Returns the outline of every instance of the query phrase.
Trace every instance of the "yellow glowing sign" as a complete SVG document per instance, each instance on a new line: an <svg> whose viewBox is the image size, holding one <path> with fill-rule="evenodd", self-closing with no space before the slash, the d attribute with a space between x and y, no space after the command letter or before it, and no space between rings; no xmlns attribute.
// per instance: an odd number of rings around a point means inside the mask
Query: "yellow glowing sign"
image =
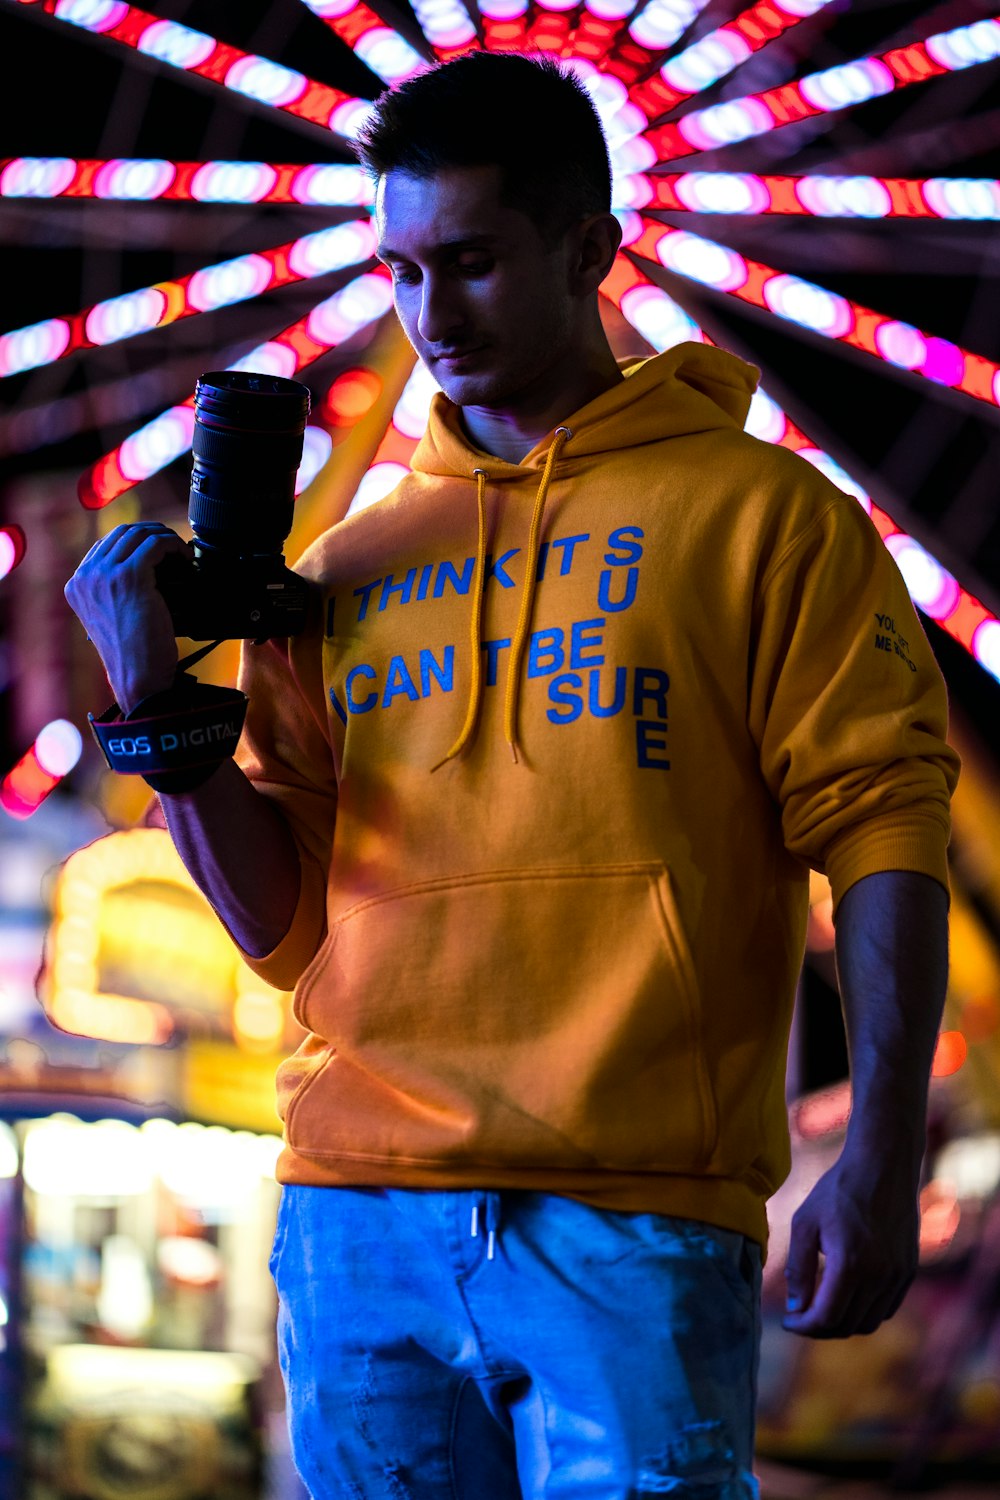
<svg viewBox="0 0 1000 1500"><path fill-rule="evenodd" d="M191 880L164 829L142 828L112 833L73 854L62 867L57 883L45 965L39 981L39 996L52 1020L66 1030L119 1042L154 1044L166 1042L179 1026L211 1034L233 1035L249 1050L274 1051L284 1038L285 997L262 983L245 964L211 907Z"/></svg>

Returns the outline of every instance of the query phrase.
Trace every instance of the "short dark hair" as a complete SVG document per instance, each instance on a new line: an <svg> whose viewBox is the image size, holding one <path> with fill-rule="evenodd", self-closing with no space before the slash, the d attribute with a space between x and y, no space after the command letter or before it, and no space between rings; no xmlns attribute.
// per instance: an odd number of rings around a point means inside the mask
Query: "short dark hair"
<svg viewBox="0 0 1000 1500"><path fill-rule="evenodd" d="M575 221L611 207L611 172L607 146L600 119L588 93L575 74L550 57L479 51L467 53L435 66L382 92L353 145L361 164L375 180L394 169L423 179L450 167L496 165L501 169L503 202L528 214L545 239L555 242Z"/></svg>

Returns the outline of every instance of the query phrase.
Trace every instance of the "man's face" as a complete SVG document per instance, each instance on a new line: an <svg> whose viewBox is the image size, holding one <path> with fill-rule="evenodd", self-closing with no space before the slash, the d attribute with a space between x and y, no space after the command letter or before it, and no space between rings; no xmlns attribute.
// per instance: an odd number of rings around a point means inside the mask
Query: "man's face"
<svg viewBox="0 0 1000 1500"><path fill-rule="evenodd" d="M567 240L549 249L529 216L502 203L499 167L447 168L426 179L395 170L381 177L375 202L380 257L392 270L396 310L409 341L447 395L455 404L502 412L534 402L562 377L559 370L573 353L576 305L569 286Z"/></svg>

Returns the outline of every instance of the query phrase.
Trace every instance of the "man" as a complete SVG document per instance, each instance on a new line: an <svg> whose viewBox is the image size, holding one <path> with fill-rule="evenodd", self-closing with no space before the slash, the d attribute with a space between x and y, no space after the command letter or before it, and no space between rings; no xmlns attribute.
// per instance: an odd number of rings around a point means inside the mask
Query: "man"
<svg viewBox="0 0 1000 1500"><path fill-rule="evenodd" d="M169 829L186 863L255 969L295 994L307 1041L280 1069L284 1189L272 1263L281 1296L280 1341L296 1460L314 1496L601 1498L670 1493L715 1500L750 1497L764 1205L789 1168L783 1076L792 999L803 950L809 866L827 869L833 886L855 1105L843 1154L795 1216L786 1327L817 1338L870 1332L895 1311L914 1272L927 1080L945 989L948 801L957 765L945 742L945 689L898 572L862 510L801 460L742 433L756 372L723 351L691 345L618 368L600 323L597 292L618 248L606 147L587 95L552 64L476 54L432 70L382 97L358 147L377 184L376 222L403 329L442 387L410 474L390 497L331 530L300 561L317 603L303 635L243 652L249 718L238 764L226 759L197 790L163 795ZM152 569L184 543L150 524L116 529L85 558L66 592L99 649L123 712L171 687L177 650Z"/></svg>

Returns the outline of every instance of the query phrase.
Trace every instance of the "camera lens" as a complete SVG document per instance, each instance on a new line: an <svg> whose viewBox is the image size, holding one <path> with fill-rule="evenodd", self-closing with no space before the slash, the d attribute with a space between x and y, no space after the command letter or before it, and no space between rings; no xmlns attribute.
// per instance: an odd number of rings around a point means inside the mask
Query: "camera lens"
<svg viewBox="0 0 1000 1500"><path fill-rule="evenodd" d="M239 370L227 370L204 373L196 384L192 474L189 501L189 520L195 535L209 546L240 556L279 554L292 526L295 477L302 457L303 435L310 409L310 392L302 383L282 377Z"/></svg>

